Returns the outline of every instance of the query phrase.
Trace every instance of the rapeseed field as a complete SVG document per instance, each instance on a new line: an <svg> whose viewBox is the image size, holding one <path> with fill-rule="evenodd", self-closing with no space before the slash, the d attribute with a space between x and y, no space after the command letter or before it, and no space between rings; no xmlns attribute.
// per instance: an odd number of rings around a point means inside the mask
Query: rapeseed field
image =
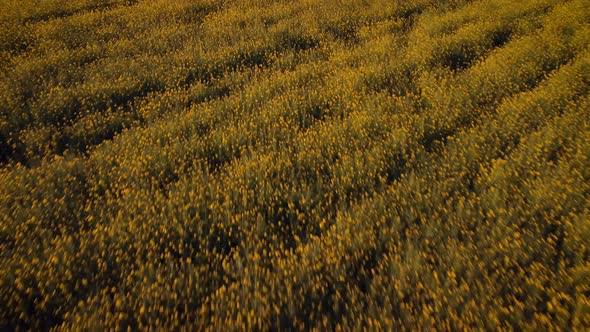
<svg viewBox="0 0 590 332"><path fill-rule="evenodd" d="M209 330L213 331L304 330L590 330L590 1L579 0L0 0L0 330Z"/></svg>

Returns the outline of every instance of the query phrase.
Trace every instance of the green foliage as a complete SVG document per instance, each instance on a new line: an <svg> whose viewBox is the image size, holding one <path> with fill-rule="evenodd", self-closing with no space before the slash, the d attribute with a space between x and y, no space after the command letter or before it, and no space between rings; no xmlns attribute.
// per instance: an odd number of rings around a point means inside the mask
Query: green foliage
<svg viewBox="0 0 590 332"><path fill-rule="evenodd" d="M207 330L348 330L465 329L584 330L590 328L590 10L586 0L321 1L185 0L75 0L27 1L0 0L0 330L192 329Z"/></svg>

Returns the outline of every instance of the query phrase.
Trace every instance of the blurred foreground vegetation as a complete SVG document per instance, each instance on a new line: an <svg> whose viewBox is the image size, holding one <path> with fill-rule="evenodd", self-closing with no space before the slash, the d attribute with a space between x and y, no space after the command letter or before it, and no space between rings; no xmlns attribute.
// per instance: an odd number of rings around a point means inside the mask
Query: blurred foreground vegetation
<svg viewBox="0 0 590 332"><path fill-rule="evenodd" d="M302 329L470 329L582 330L590 328L590 5L587 0L413 0L307 0L295 1L209 0L0 0L0 329L69 330L146 328L231 330Z"/></svg>

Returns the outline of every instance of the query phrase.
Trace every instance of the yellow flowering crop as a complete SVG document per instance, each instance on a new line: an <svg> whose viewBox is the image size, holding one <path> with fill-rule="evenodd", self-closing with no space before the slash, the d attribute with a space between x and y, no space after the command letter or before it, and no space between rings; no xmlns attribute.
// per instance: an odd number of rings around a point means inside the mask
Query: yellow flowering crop
<svg viewBox="0 0 590 332"><path fill-rule="evenodd" d="M590 7L587 0L410 0L44 0L0 0L0 330L371 330L590 330Z"/></svg>

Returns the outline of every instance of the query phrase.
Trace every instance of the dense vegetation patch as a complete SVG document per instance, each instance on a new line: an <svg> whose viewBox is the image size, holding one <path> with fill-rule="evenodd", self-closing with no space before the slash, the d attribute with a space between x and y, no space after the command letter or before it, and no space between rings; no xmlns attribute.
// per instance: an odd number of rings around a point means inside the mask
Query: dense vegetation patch
<svg viewBox="0 0 590 332"><path fill-rule="evenodd" d="M365 0L254 1L250 0L24 0L0 0L0 329L62 330L176 328L220 330L298 329L530 329L589 329L590 323L590 8L587 0Z"/></svg>

